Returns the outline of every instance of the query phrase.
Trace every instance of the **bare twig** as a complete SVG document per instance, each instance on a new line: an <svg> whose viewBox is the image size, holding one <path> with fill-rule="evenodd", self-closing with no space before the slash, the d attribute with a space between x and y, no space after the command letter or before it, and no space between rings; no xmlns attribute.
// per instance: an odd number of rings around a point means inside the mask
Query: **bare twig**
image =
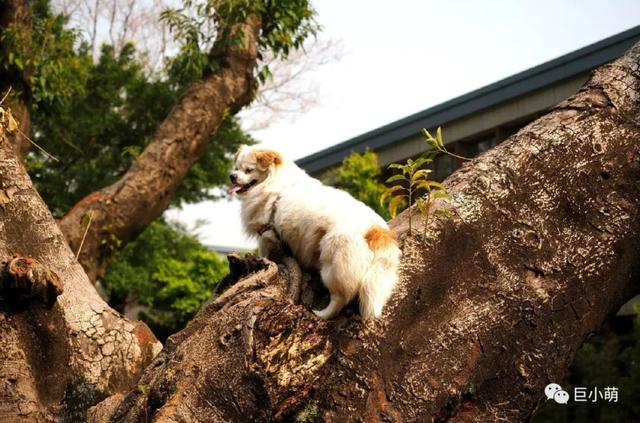
<svg viewBox="0 0 640 423"><path fill-rule="evenodd" d="M276 121L292 119L317 106L320 102L319 86L310 80L309 75L323 66L338 61L342 55L342 48L339 42L333 39L312 39L303 49L291 52L288 58L284 61L271 57L266 57L262 64L268 66L273 77L260 87L255 101L241 114L244 129L248 131L258 131L266 128Z"/></svg>
<svg viewBox="0 0 640 423"><path fill-rule="evenodd" d="M13 87L9 86L7 91L3 97L0 101L0 105L3 104L5 100L6 100L10 93Z"/></svg>
<svg viewBox="0 0 640 423"><path fill-rule="evenodd" d="M86 215L88 216L88 221L80 244L76 253L76 259L78 259L84 243L90 226L91 225L93 216L92 212L90 212Z"/></svg>
<svg viewBox="0 0 640 423"><path fill-rule="evenodd" d="M443 149L438 149L438 151L458 159L468 161L472 160L472 158L464 157L448 151L449 150Z"/></svg>
<svg viewBox="0 0 640 423"><path fill-rule="evenodd" d="M59 162L59 159L54 156L46 151L44 148L39 145L21 130L17 127L17 131L26 139L33 145L39 149L43 154L57 162Z"/></svg>
<svg viewBox="0 0 640 423"><path fill-rule="evenodd" d="M47 156L52 159L56 161L60 161L57 158L49 153L43 148L34 141L18 127L16 127L15 130L32 144L45 154ZM11 85L0 101L0 105L4 103L4 102L8 97L12 89Z"/></svg>

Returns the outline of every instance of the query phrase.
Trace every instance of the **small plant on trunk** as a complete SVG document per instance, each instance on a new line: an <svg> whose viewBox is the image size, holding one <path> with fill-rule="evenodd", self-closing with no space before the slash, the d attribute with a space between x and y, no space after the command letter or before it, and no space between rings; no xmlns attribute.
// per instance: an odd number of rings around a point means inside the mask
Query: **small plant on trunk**
<svg viewBox="0 0 640 423"><path fill-rule="evenodd" d="M453 154L447 151L443 144L441 128L437 128L435 138L424 128L422 132L425 140L432 148L416 160L408 159L404 164L394 163L388 166L388 169L396 169L401 172L386 179L388 184L395 183L384 191L380 199L381 206L388 200L388 210L392 218L396 216L399 209L409 206L415 202L417 208L423 220L423 236L426 235L426 231L431 215L446 217L452 217L452 212L447 209L438 209L432 212L434 203L438 198L448 203L451 198L443 184L439 182L427 179L432 170L425 167L431 164L439 154L443 153L466 160L468 159ZM412 217L409 213L408 218L409 227L408 234L412 236L413 226Z"/></svg>
<svg viewBox="0 0 640 423"><path fill-rule="evenodd" d="M427 129L423 128L422 133L425 142L437 152L436 154L441 153L445 154L458 159L467 161L472 159L465 157L461 156L448 151L444 145L442 136L442 132L441 127L437 127L436 136L434 137Z"/></svg>

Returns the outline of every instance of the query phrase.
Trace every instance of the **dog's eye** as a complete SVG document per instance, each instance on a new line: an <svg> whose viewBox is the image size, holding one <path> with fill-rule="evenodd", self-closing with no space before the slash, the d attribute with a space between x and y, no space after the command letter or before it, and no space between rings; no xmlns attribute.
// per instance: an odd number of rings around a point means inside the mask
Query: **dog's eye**
<svg viewBox="0 0 640 423"><path fill-rule="evenodd" d="M253 172L254 169L249 167L248 167L244 169L245 171L245 173L249 173Z"/></svg>

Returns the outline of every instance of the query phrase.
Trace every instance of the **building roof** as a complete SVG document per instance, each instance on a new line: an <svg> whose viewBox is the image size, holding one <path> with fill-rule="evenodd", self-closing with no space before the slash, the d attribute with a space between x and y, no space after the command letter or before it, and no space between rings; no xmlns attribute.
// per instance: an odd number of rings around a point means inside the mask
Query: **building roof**
<svg viewBox="0 0 640 423"><path fill-rule="evenodd" d="M640 39L640 25L560 57L481 88L375 129L300 159L295 162L309 173L316 173L336 165L353 152L363 152L367 148L377 150L416 134L423 128L433 128L527 94L545 87L586 72L619 57Z"/></svg>

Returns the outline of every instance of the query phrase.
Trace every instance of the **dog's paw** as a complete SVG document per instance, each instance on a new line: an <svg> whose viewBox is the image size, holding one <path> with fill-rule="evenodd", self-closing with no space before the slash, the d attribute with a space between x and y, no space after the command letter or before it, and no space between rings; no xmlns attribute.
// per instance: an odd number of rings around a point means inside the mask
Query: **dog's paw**
<svg viewBox="0 0 640 423"><path fill-rule="evenodd" d="M319 319L326 320L330 318L331 316L325 311L327 310L313 310L313 312Z"/></svg>

